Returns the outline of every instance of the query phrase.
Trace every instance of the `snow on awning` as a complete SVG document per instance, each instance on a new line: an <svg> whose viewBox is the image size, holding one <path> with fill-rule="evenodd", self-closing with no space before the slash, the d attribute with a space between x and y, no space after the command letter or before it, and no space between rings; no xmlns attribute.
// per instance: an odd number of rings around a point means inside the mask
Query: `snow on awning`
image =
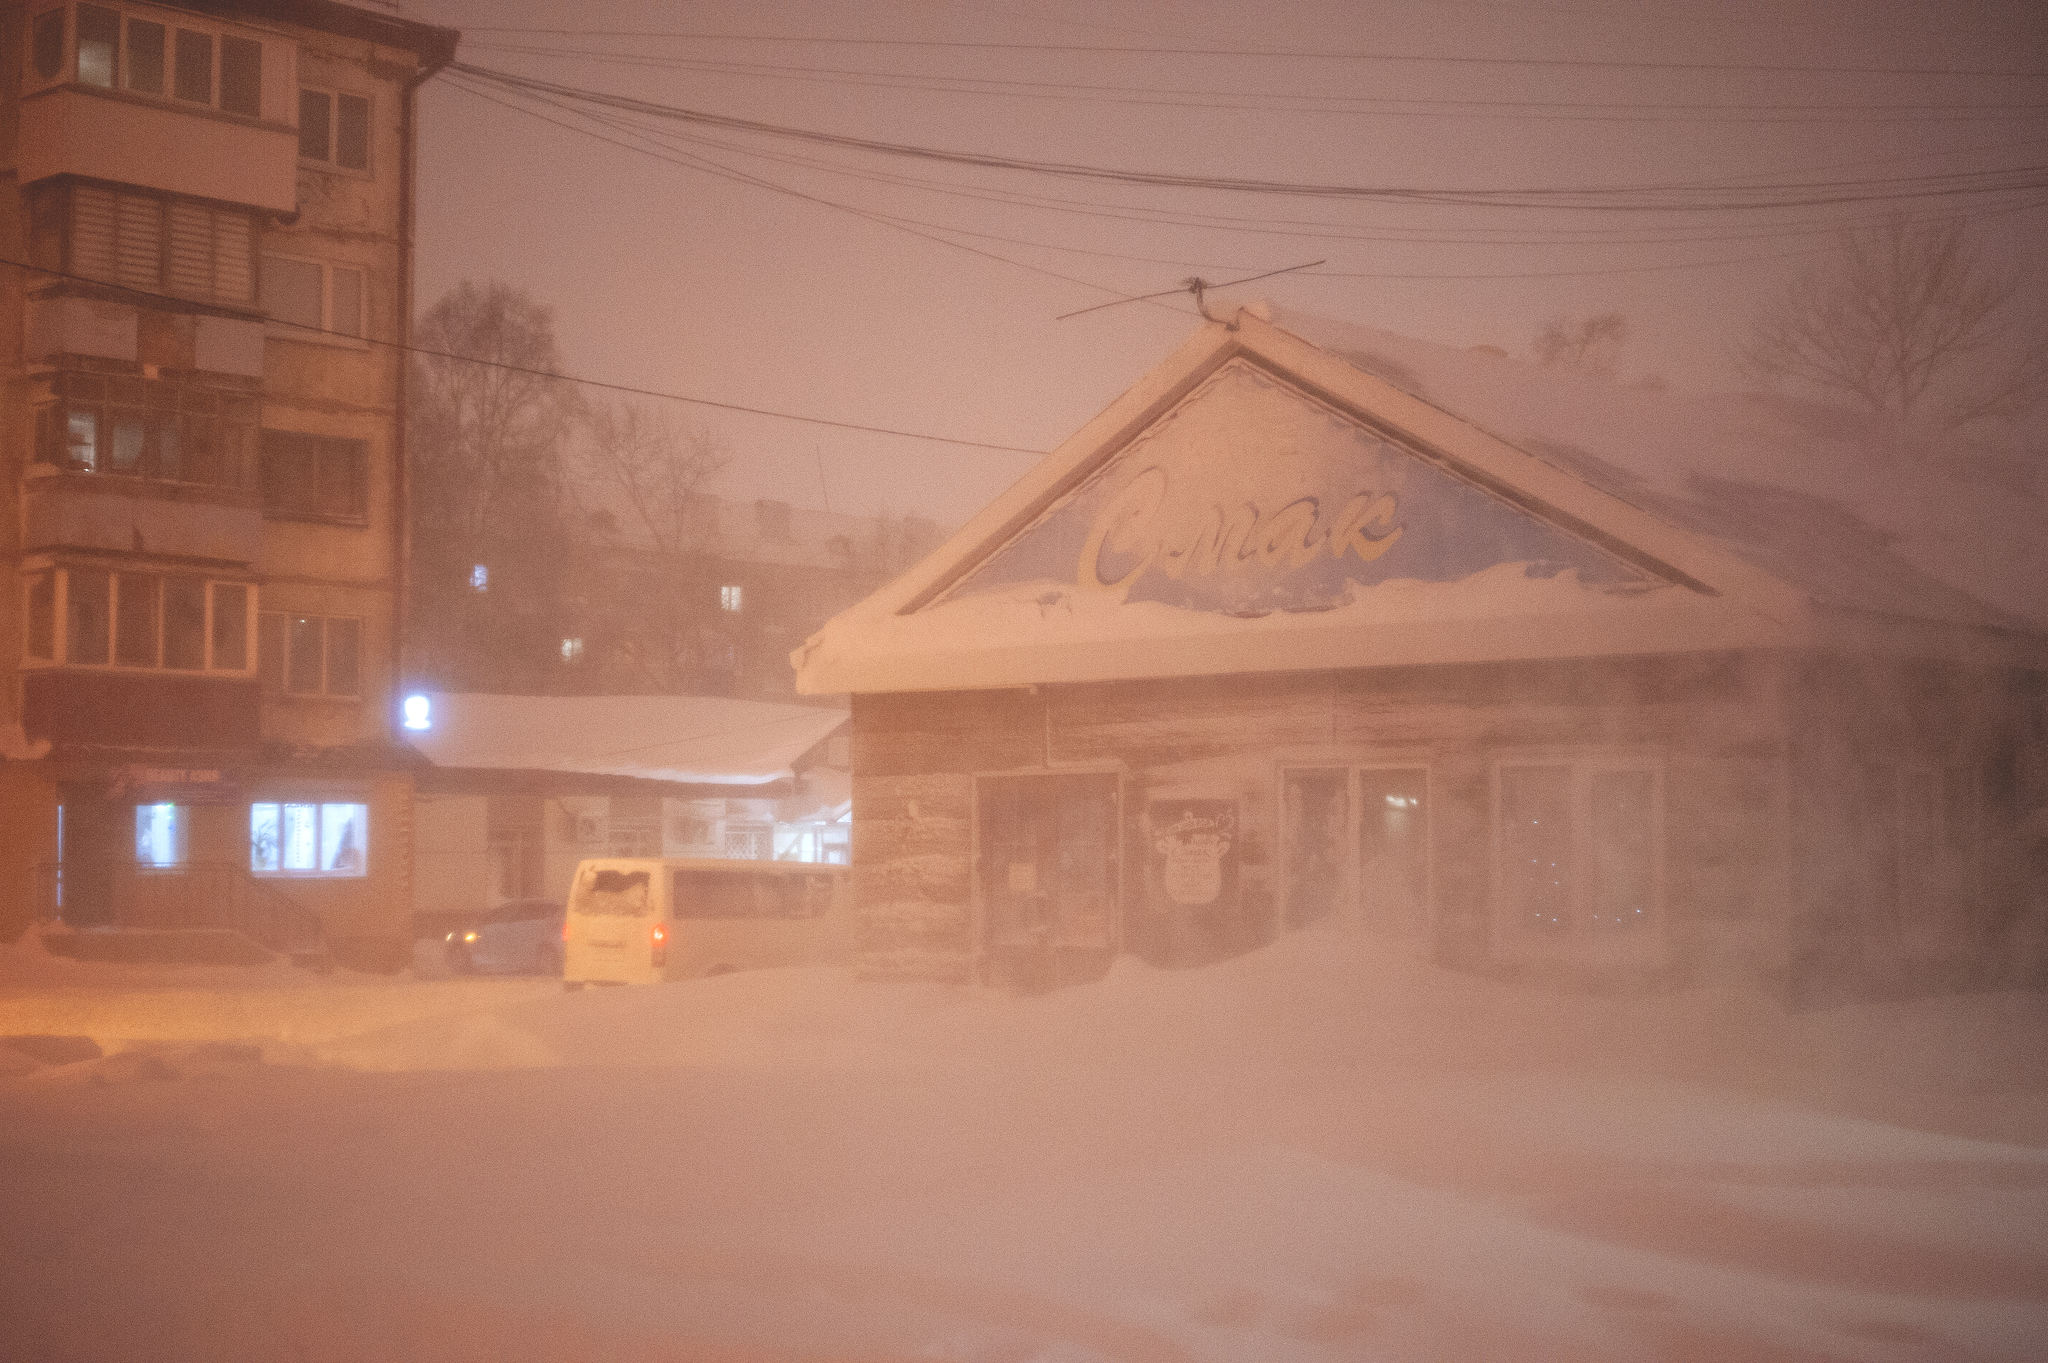
<svg viewBox="0 0 2048 1363"><path fill-rule="evenodd" d="M612 776L695 784L763 785L791 776L793 763L847 722L844 710L711 697L621 696L536 697L469 693L431 693L432 729L408 735L411 744L440 768L539 771Z"/></svg>

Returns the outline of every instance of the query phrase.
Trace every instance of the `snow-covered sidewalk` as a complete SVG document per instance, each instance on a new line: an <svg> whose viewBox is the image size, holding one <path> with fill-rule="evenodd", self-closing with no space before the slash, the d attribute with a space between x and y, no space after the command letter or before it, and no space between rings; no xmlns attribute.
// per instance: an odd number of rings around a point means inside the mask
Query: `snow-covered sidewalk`
<svg viewBox="0 0 2048 1363"><path fill-rule="evenodd" d="M1521 990L1394 960L1336 932L1309 931L1234 963L1172 974L1124 961L1100 984L1029 999L937 986L863 984L834 969L759 972L671 986L564 994L549 981L236 975L220 982L170 970L114 983L73 962L0 961L0 1033L66 1030L25 1020L71 1018L115 1055L0 1080L1 1197L20 1219L0 1244L0 1324L31 1357L1122 1360L2034 1358L2048 1319L2048 998L2010 993L1794 1014L1741 991L1588 999Z"/></svg>

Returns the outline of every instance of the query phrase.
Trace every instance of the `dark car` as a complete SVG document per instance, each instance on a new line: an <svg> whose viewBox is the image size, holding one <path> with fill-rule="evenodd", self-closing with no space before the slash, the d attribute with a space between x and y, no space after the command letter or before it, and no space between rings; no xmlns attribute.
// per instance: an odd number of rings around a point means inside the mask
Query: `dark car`
<svg viewBox="0 0 2048 1363"><path fill-rule="evenodd" d="M561 902L543 899L519 899L501 904L471 926L448 933L445 939L449 968L459 973L523 973L559 975L562 971L564 906Z"/></svg>

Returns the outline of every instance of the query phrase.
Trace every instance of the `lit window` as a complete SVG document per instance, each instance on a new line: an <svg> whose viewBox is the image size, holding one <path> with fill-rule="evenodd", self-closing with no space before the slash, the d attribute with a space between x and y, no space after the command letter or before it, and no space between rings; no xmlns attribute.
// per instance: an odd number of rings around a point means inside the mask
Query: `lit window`
<svg viewBox="0 0 2048 1363"><path fill-rule="evenodd" d="M723 611L738 612L742 610L743 598L743 588L738 585L725 585L720 587L720 604Z"/></svg>
<svg viewBox="0 0 2048 1363"><path fill-rule="evenodd" d="M573 662L581 659L584 653L584 641L580 638L564 638L561 642L561 657L564 662Z"/></svg>
<svg viewBox="0 0 2048 1363"><path fill-rule="evenodd" d="M336 877L363 876L367 866L367 805L362 803L278 803L251 804L251 870L260 874Z"/></svg>
<svg viewBox="0 0 2048 1363"><path fill-rule="evenodd" d="M489 578L489 570L486 564L477 564L472 567L469 580L470 587L475 590L481 592L488 590Z"/></svg>
<svg viewBox="0 0 2048 1363"><path fill-rule="evenodd" d="M184 864L186 824L183 807L170 803L136 806L136 862L140 866L162 868Z"/></svg>

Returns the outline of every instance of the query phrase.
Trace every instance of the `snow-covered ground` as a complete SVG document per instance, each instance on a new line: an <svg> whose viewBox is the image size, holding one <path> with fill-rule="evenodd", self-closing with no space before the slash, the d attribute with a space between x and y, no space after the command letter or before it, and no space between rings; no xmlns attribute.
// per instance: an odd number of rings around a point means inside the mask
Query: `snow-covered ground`
<svg viewBox="0 0 2048 1363"><path fill-rule="evenodd" d="M678 985L564 994L553 982L83 965L44 956L32 940L0 951L0 1032L92 1035L107 1058L13 1070L0 1089L0 1357L48 1359L831 1359L1081 1363L1085 1360L2039 1359L2048 1331L2048 996L2011 993L1787 1013L1770 998L1734 990L1588 999L1440 973L1331 928L1205 970L1165 973L1126 960L1099 984L1028 999L947 986L861 983L832 968L755 972Z"/></svg>

